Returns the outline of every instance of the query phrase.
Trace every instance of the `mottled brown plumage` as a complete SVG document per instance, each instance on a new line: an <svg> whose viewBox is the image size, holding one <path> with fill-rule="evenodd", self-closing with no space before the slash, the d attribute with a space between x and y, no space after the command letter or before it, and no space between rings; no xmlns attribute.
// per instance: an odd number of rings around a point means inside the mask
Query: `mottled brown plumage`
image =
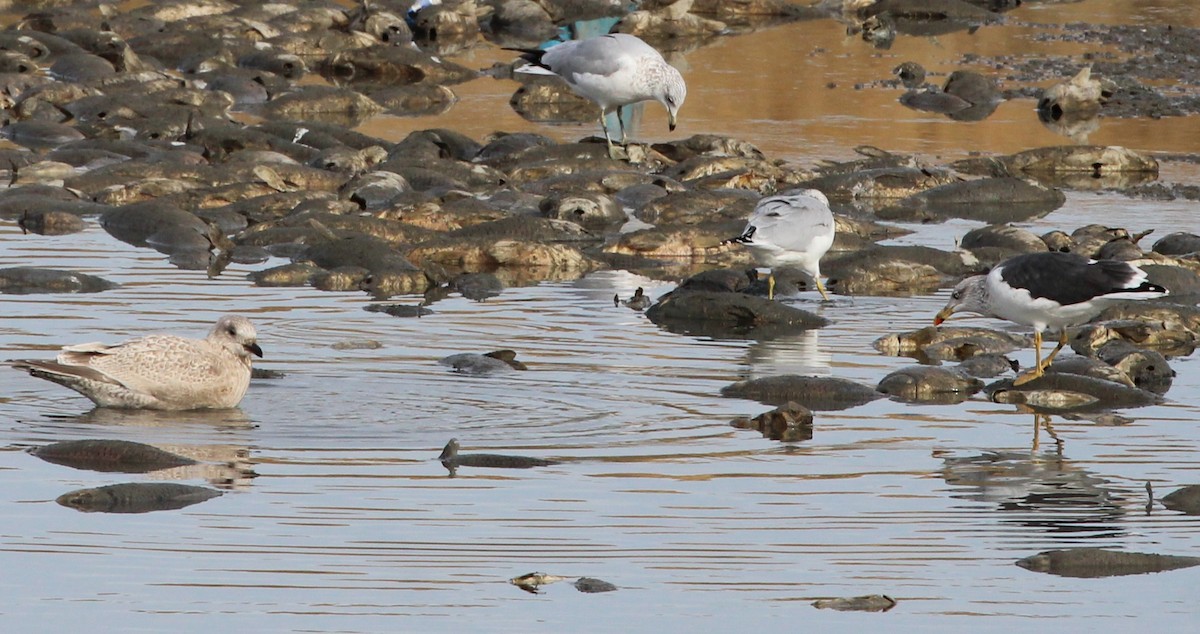
<svg viewBox="0 0 1200 634"><path fill-rule="evenodd" d="M55 382L80 392L99 406L120 408L174 410L232 408L241 401L248 387L251 373L251 355L263 356L256 342L256 332L249 320L236 314L221 317L205 339L200 340L168 335L151 335L110 346L102 343L90 343L64 347L55 361L19 360L13 362L14 367L28 371L33 376Z"/></svg>

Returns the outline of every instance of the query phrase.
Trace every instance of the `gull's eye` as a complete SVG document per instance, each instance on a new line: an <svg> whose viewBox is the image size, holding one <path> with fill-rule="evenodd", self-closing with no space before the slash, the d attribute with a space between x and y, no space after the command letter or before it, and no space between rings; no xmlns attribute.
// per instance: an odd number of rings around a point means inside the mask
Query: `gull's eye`
<svg viewBox="0 0 1200 634"><path fill-rule="evenodd" d="M770 212L767 214L765 214L769 217L780 217L780 213L776 212Z"/></svg>
<svg viewBox="0 0 1200 634"><path fill-rule="evenodd" d="M958 300L962 299L962 291L955 291L951 294L952 299Z"/></svg>

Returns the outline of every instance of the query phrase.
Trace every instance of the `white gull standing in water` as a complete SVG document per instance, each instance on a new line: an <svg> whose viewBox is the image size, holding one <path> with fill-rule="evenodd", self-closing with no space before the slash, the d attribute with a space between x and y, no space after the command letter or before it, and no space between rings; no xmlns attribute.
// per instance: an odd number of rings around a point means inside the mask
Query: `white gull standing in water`
<svg viewBox="0 0 1200 634"><path fill-rule="evenodd" d="M217 409L234 407L241 401L247 390L251 375L251 354L262 357L262 351L256 342L256 332L249 320L242 316L228 315L221 317L205 339L200 340L168 335L150 335L110 346L97 342L64 347L55 361L33 360L13 360L14 367L27 371L33 376L61 384L79 392L101 407L166 410Z"/></svg>
<svg viewBox="0 0 1200 634"><path fill-rule="evenodd" d="M824 300L830 300L820 279L819 261L832 245L835 233L834 221L827 197L815 188L762 198L752 213L742 234L726 241L748 246L760 262L772 268L768 281L768 298L772 300L775 283L774 268L778 266L795 266L815 281L815 285Z"/></svg>
<svg viewBox="0 0 1200 634"><path fill-rule="evenodd" d="M1082 324L1095 317L1111 304L1124 300L1140 300L1157 298L1168 294L1167 289L1147 281L1147 274L1136 266L1117 260L1092 260L1076 254L1056 252L1042 252L1016 256L999 263L988 274L969 277L955 287L947 304L935 317L935 326L957 312L971 312L1034 327L1035 369L1013 382L1019 385L1041 376L1067 341L1067 327ZM1059 328L1059 343L1045 360L1041 359L1042 332L1048 328Z"/></svg>
<svg viewBox="0 0 1200 634"><path fill-rule="evenodd" d="M667 110L670 130L676 129L677 114L686 97L686 85L679 71L666 62L659 52L636 36L617 33L564 42L547 49L508 49L522 52L522 58L532 66L547 70L563 79L574 92L598 104L601 108L600 123L607 141L610 157L616 157L612 140L605 124L606 113L616 111L621 133L621 145L627 144L627 136L620 108L626 105L652 100L660 102Z"/></svg>

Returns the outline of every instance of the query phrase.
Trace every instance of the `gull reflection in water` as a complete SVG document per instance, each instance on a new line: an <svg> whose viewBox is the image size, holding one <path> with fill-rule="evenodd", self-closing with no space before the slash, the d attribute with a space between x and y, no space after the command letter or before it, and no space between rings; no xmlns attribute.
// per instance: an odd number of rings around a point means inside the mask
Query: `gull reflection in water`
<svg viewBox="0 0 1200 634"><path fill-rule="evenodd" d="M813 329L766 340L756 340L748 346L746 354L746 363L749 369L748 378L752 379L793 374L819 376L831 375L832 353L821 349L819 343L820 332Z"/></svg>

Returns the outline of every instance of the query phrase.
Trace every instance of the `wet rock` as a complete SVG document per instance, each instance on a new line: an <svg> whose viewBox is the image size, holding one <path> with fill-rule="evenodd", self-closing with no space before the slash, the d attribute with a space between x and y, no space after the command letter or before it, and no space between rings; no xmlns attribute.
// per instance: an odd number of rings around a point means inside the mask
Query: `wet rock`
<svg viewBox="0 0 1200 634"><path fill-rule="evenodd" d="M305 286L315 274L321 271L320 267L307 262L301 262L278 266L250 273L247 277L257 286L270 287L290 287Z"/></svg>
<svg viewBox="0 0 1200 634"><path fill-rule="evenodd" d="M635 11L625 15L614 28L614 32L626 33L638 36L651 41L669 42L715 36L728 28L724 22L708 19L686 12L672 11L670 7L656 11Z"/></svg>
<svg viewBox="0 0 1200 634"><path fill-rule="evenodd" d="M115 288L119 285L102 278L72 271L32 267L13 267L0 269L0 293L7 294L68 293L93 293Z"/></svg>
<svg viewBox="0 0 1200 634"><path fill-rule="evenodd" d="M812 439L813 433L813 415L811 410L794 402L790 401L775 409L761 414L752 418L742 417L735 418L730 424L734 427L740 429L751 429L760 432L765 438L787 442L798 442Z"/></svg>
<svg viewBox="0 0 1200 634"><path fill-rule="evenodd" d="M974 71L957 70L951 73L940 90L910 91L900 98L900 104L913 109L940 113L958 121L980 121L991 115L1002 100L993 80Z"/></svg>
<svg viewBox="0 0 1200 634"><path fill-rule="evenodd" d="M422 83L404 86L363 86L364 93L371 99L385 108L388 113L403 117L432 116L447 112L458 100L458 96L447 86L426 84Z"/></svg>
<svg viewBox="0 0 1200 634"><path fill-rule="evenodd" d="M18 145L36 150L53 148L85 138L84 134L75 128L64 124L46 121L12 121L0 127L0 137L6 138Z"/></svg>
<svg viewBox="0 0 1200 634"><path fill-rule="evenodd" d="M1094 578L1161 572L1200 565L1200 557L1189 557L1118 551L1099 548L1071 548L1045 551L1017 561L1016 565L1031 571L1047 573L1065 577Z"/></svg>
<svg viewBox="0 0 1200 634"><path fill-rule="evenodd" d="M1038 101L1039 116L1055 121L1059 120L1068 115L1082 117L1094 116L1112 93L1111 87L1106 91L1101 82L1091 77L1091 65L1082 69L1070 80L1056 84L1046 89Z"/></svg>
<svg viewBox="0 0 1200 634"><path fill-rule="evenodd" d="M1174 232L1163 237L1156 241L1152 246L1153 251L1160 254L1177 256L1200 252L1200 235L1187 232Z"/></svg>
<svg viewBox="0 0 1200 634"><path fill-rule="evenodd" d="M901 401L946 404L961 403L983 387L982 381L956 369L928 366L911 366L891 372L882 379L876 387L876 391Z"/></svg>
<svg viewBox="0 0 1200 634"><path fill-rule="evenodd" d="M384 347L382 343L376 340L366 339L353 339L351 340L344 340L333 343L330 347L335 350L373 350L380 349Z"/></svg>
<svg viewBox="0 0 1200 634"><path fill-rule="evenodd" d="M518 370L528 370L526 365L516 360L516 351L504 349L481 354L471 353L463 353L451 355L440 359L437 363L450 367L456 372L464 374L481 375Z"/></svg>
<svg viewBox="0 0 1200 634"><path fill-rule="evenodd" d="M889 167L886 168L867 169L851 173L826 175L803 182L799 186L821 190L832 201L897 199L907 197L938 186L954 182L957 178L947 170L904 167Z"/></svg>
<svg viewBox="0 0 1200 634"><path fill-rule="evenodd" d="M1016 372L1020 369L1016 362L1000 354L985 353L975 355L963 360L957 368L971 376L982 378L992 378L1008 372Z"/></svg>
<svg viewBox="0 0 1200 634"><path fill-rule="evenodd" d="M903 105L914 110L944 114L949 114L964 111L972 107L972 104L957 96L937 90L907 91L897 100Z"/></svg>
<svg viewBox="0 0 1200 634"><path fill-rule="evenodd" d="M367 304L363 309L369 312L380 312L397 317L421 317L431 314L435 311L419 305L395 304Z"/></svg>
<svg viewBox="0 0 1200 634"><path fill-rule="evenodd" d="M56 500L58 504L84 512L129 513L142 513L155 511L180 509L222 495L221 491L203 487L174 483L143 483L139 482L118 484L72 491L59 496Z"/></svg>
<svg viewBox="0 0 1200 634"><path fill-rule="evenodd" d="M567 579L567 577L538 572L532 572L509 579L509 583L520 587L528 592L537 594L540 586L559 582Z"/></svg>
<svg viewBox="0 0 1200 634"><path fill-rule="evenodd" d="M83 220L78 215L64 211L54 211L41 210L23 213L18 221L19 226L24 230L35 234L55 236L81 232L85 227Z"/></svg>
<svg viewBox="0 0 1200 634"><path fill-rule="evenodd" d="M650 306L652 302L649 297L645 295L643 287L637 287L633 295L627 300L622 300L619 295L614 295L614 306L625 306L636 311L643 311Z"/></svg>
<svg viewBox="0 0 1200 634"><path fill-rule="evenodd" d="M893 608L897 602L893 599L885 595L866 595L862 596L815 600L811 605L819 609L831 609L841 611L852 611L885 612Z"/></svg>
<svg viewBox="0 0 1200 634"><path fill-rule="evenodd" d="M1081 355L1096 355L1100 349L1114 342L1121 342L1139 349L1149 349L1165 355L1176 356L1188 356L1197 346L1197 335L1192 331L1177 327L1170 327L1164 322L1147 321L1139 318L1131 319L1102 321L1086 324L1073 331L1069 340L1071 348Z"/></svg>
<svg viewBox="0 0 1200 634"><path fill-rule="evenodd" d="M574 93L561 79L553 77L533 75L528 77L514 77L521 81L521 85L510 98L509 104L516 113L526 120L537 123L562 123L571 122L580 123L595 120L597 111L594 103Z"/></svg>
<svg viewBox="0 0 1200 634"><path fill-rule="evenodd" d="M505 287L504 283L495 275L491 273L479 272L475 273L464 273L455 277L448 285L450 290L458 291L463 297L476 301L482 301L500 295Z"/></svg>
<svg viewBox="0 0 1200 634"><path fill-rule="evenodd" d="M872 343L873 347L881 353L896 356L910 356L949 360L961 360L977 354L1002 354L1030 346L1033 340L1029 337L990 329L974 327L928 326L917 330L881 336ZM951 351L966 346L970 346L966 351L932 357L925 351L932 346L942 346L942 350Z"/></svg>
<svg viewBox="0 0 1200 634"><path fill-rule="evenodd" d="M507 47L532 47L550 39L557 33L553 18L545 7L532 0L511 0L495 4L494 11L486 25L493 35Z"/></svg>
<svg viewBox="0 0 1200 634"><path fill-rule="evenodd" d="M924 67L918 63L909 61L900 64L895 67L892 72L900 81L903 86L910 89L915 89L923 85L926 77L926 71Z"/></svg>
<svg viewBox="0 0 1200 634"><path fill-rule="evenodd" d="M951 217L982 221L991 224L1021 221L1044 215L1062 206L1066 197L1061 191L1013 177L998 177L956 182L938 186L898 201L896 205L877 210L876 215L884 220L938 221Z"/></svg>
<svg viewBox="0 0 1200 634"><path fill-rule="evenodd" d="M1096 352L1099 359L1119 370L1129 377L1138 388L1160 394L1165 394L1169 389L1176 374L1163 355L1153 350L1142 349L1123 341L1110 341L1099 348Z"/></svg>
<svg viewBox="0 0 1200 634"><path fill-rule="evenodd" d="M1200 335L1200 307L1160 302L1131 302L1118 303L1107 308L1094 320L1101 323L1112 321L1135 320L1147 323L1160 324L1165 330L1172 331L1181 330Z"/></svg>
<svg viewBox="0 0 1200 634"><path fill-rule="evenodd" d="M1005 379L986 386L983 390L990 400L997 402L1042 406L1052 410L1081 410L1090 411L1118 409L1151 405L1161 402L1161 397L1155 393L1088 376L1064 373L1049 373L1018 386L1013 386L1013 379ZM1027 393L1037 393L1031 398Z"/></svg>
<svg viewBox="0 0 1200 634"><path fill-rule="evenodd" d="M1124 238L1111 241L1105 244L1097 251L1096 255L1098 259L1107 259L1123 261L1131 261L1143 259L1144 254L1141 248L1130 238Z"/></svg>
<svg viewBox="0 0 1200 634"><path fill-rule="evenodd" d="M1107 185L1108 181L1097 181L1119 174L1143 174L1145 178L1152 180L1158 175L1158 162L1151 157L1144 156L1132 150L1117 146L1082 145L1078 146L1054 146L1033 149L1002 157L978 158L966 159L953 163L952 167L965 173L1018 176L1023 172L1048 185L1060 185L1092 188L1096 185L1086 183L1088 179ZM1137 183L1119 182L1125 185Z"/></svg>
<svg viewBox="0 0 1200 634"><path fill-rule="evenodd" d="M560 464L556 461L522 456L478 453L474 454L459 454L460 447L457 439L452 439L447 444L438 458L449 471L452 478L456 473L457 469L464 466L473 467L511 469L523 469Z"/></svg>
<svg viewBox="0 0 1200 634"><path fill-rule="evenodd" d="M1115 240L1130 239L1130 234L1126 229L1119 227L1113 227L1097 224L1081 226L1070 233L1071 241L1074 246L1074 252L1092 258L1096 257L1102 247Z"/></svg>
<svg viewBox="0 0 1200 634"><path fill-rule="evenodd" d="M600 579L588 577L579 577L573 584L576 590L583 593L599 593L615 591L619 588L611 583Z"/></svg>
<svg viewBox="0 0 1200 634"><path fill-rule="evenodd" d="M1180 511L1188 515L1200 515L1200 485L1189 485L1176 490L1166 495L1160 500L1163 505L1170 510Z"/></svg>
<svg viewBox="0 0 1200 634"><path fill-rule="evenodd" d="M197 464L195 460L168 452L148 444L119 440L101 440L90 439L59 442L31 449L29 453L48 462L78 469L106 472L141 473L188 465Z"/></svg>
<svg viewBox="0 0 1200 634"><path fill-rule="evenodd" d="M770 336L826 326L828 322L825 318L797 308L761 297L738 293L703 291L688 291L670 293L646 310L646 316L654 323L675 332L694 333L724 333L728 336Z"/></svg>
<svg viewBox="0 0 1200 634"><path fill-rule="evenodd" d="M627 218L626 214L615 201L606 195L593 193L583 193L578 195L557 197L549 197L543 200L541 208L546 217L570 221L590 229L600 229L619 223L623 223Z"/></svg>
<svg viewBox="0 0 1200 634"><path fill-rule="evenodd" d="M318 290L334 292L342 292L359 290L370 273L368 269L358 266L346 265L332 268L327 270L321 269L314 273L308 280L311 285Z"/></svg>
<svg viewBox="0 0 1200 634"><path fill-rule="evenodd" d="M391 270L406 271L418 270L405 257L384 240L370 236L353 236L337 240L330 240L310 245L304 251L303 260L310 261L320 267L329 270L344 266L355 266L374 272Z"/></svg>
<svg viewBox="0 0 1200 634"><path fill-rule="evenodd" d="M873 246L845 254L839 254L821 262L828 278L828 286L837 293L852 295L897 295L906 296L934 290L946 283L946 277L939 269L944 268L956 274L964 274L967 270L960 255L920 246Z"/></svg>
<svg viewBox="0 0 1200 634"><path fill-rule="evenodd" d="M382 106L362 94L350 89L333 86L308 85L300 87L296 90L272 99L261 107L264 116L282 118L301 121L308 120L342 124L348 127L354 127L383 110Z"/></svg>
<svg viewBox="0 0 1200 634"><path fill-rule="evenodd" d="M783 405L793 401L810 409L818 411L841 410L864 404L883 396L872 388L852 381L830 377L817 377L794 375L784 375L736 382L721 389L722 396L733 398L743 398L771 405Z"/></svg>
<svg viewBox="0 0 1200 634"><path fill-rule="evenodd" d="M1037 235L1025 229L1008 225L990 225L970 230L964 235L960 243L962 248L973 252L990 247L1011 254L1042 252L1047 250L1046 243Z"/></svg>
<svg viewBox="0 0 1200 634"><path fill-rule="evenodd" d="M1130 387L1137 387L1132 379L1123 371L1098 359L1081 355L1067 355L1057 357L1051 365L1046 368L1045 372L1058 372L1088 376L1094 378L1117 383Z"/></svg>
<svg viewBox="0 0 1200 634"><path fill-rule="evenodd" d="M747 191L729 190L708 191L704 190L685 190L673 191L669 190L667 194L653 200L638 210L637 217L644 222L673 225L684 224L693 225L718 219L723 219L743 221L753 210L759 198L755 193Z"/></svg>
<svg viewBox="0 0 1200 634"><path fill-rule="evenodd" d="M119 240L139 247L152 246L164 252L191 250L206 250L212 247L209 225L193 214L168 204L154 201L117 207L103 213L100 218L100 224L108 233Z"/></svg>

